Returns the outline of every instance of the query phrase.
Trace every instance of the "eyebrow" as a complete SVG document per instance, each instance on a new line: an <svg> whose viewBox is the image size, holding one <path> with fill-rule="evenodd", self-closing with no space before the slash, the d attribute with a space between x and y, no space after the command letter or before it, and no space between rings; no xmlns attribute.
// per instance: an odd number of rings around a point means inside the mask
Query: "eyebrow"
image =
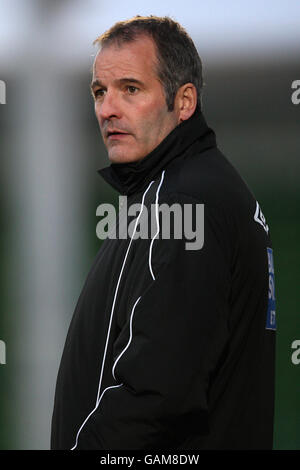
<svg viewBox="0 0 300 470"><path fill-rule="evenodd" d="M116 83L121 85L129 82L132 83L134 83L141 86L144 86L144 83L141 81L132 77L126 77L119 79L115 80ZM100 80L97 79L93 81L90 86L92 91L93 90L98 86L100 87L104 87L104 86Z"/></svg>

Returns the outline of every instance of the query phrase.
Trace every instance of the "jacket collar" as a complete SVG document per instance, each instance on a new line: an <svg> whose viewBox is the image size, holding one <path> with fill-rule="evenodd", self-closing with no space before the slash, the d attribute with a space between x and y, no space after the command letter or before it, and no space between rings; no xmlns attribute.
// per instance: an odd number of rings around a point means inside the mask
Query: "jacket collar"
<svg viewBox="0 0 300 470"><path fill-rule="evenodd" d="M108 183L121 194L129 195L140 191L164 169L167 167L170 162L181 155L196 141L198 141L197 151L199 152L216 145L215 136L214 132L207 126L204 116L201 112L195 112L192 117L178 125L171 133L167 135L163 141L151 152L141 160L127 163L113 163L109 166L97 171L104 179Z"/></svg>

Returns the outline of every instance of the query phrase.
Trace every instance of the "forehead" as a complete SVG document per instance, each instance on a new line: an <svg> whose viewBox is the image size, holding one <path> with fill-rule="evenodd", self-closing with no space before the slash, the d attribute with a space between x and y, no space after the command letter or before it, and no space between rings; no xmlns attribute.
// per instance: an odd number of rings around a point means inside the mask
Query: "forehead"
<svg viewBox="0 0 300 470"><path fill-rule="evenodd" d="M143 76L147 75L156 76L157 64L157 60L156 47L153 39L147 36L139 36L136 40L119 44L115 42L105 46L98 52L93 65L93 76L100 79L102 75L119 74L131 72Z"/></svg>

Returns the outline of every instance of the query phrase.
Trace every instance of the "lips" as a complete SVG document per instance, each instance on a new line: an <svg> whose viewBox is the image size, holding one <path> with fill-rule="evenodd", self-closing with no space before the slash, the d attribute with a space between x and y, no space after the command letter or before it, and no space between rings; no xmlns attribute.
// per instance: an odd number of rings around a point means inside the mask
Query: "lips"
<svg viewBox="0 0 300 470"><path fill-rule="evenodd" d="M129 134L123 131L117 130L109 130L111 131L107 131L107 138L111 137L116 136L129 135Z"/></svg>

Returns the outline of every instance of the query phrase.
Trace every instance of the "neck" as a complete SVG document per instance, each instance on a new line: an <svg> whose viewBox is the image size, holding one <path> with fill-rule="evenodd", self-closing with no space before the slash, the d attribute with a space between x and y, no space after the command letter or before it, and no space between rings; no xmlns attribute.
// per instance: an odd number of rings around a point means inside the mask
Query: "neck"
<svg viewBox="0 0 300 470"><path fill-rule="evenodd" d="M113 163L108 167L98 170L102 177L115 189L121 194L130 195L143 189L151 179L154 179L161 170L166 168L174 159L180 157L197 141L200 146L200 150L216 145L214 132L208 127L202 113L197 110L192 117L176 126L155 149L139 161L120 163Z"/></svg>

